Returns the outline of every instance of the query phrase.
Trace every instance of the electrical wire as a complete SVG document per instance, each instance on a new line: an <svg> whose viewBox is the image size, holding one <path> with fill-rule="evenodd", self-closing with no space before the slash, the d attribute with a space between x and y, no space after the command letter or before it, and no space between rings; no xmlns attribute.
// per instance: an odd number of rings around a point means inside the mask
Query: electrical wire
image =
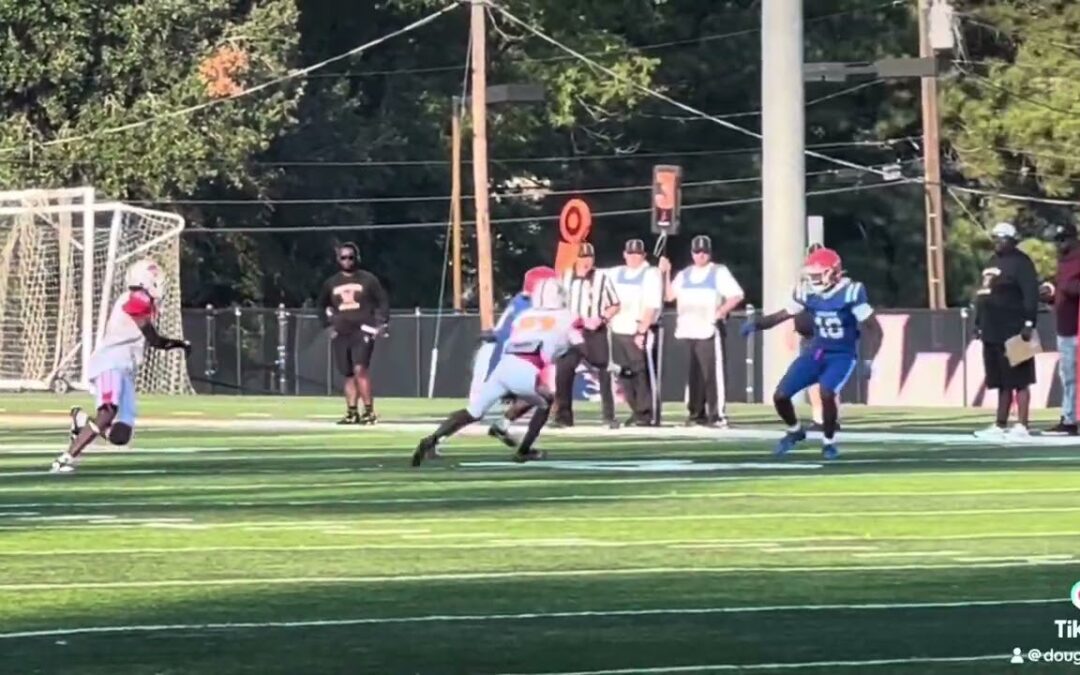
<svg viewBox="0 0 1080 675"><path fill-rule="evenodd" d="M420 195L418 196L289 198L211 199L159 199L127 200L126 203L145 206L163 205L261 206L274 205L357 205L383 203L405 203L449 201L450 195ZM489 199L496 201L526 200L530 201L557 196L574 196L594 194L607 194L651 190L652 184L571 189L548 189L544 187L526 188L519 192L501 192L492 194ZM753 176L684 182L680 187L688 189L761 182L762 176ZM827 169L805 173L805 177L836 176L842 174L840 169ZM920 159L911 159L896 163L903 165L921 161ZM464 200L474 199L473 195L461 195Z"/></svg>
<svg viewBox="0 0 1080 675"><path fill-rule="evenodd" d="M958 186L952 185L951 189L964 193L998 198L1006 200L1033 203L1062 206L1080 206L1080 201L1027 196L976 188Z"/></svg>
<svg viewBox="0 0 1080 675"><path fill-rule="evenodd" d="M198 111L242 98L284 82L301 77L336 62L362 53L383 43L411 32L432 22L458 7L458 3L451 3L403 27L319 62L251 86L228 96L214 99L183 108L152 116L127 124L99 129L75 136L58 138L42 143L43 147L55 146L104 135L116 134L144 127L166 119L186 116ZM0 152L12 152L19 148L9 148Z"/></svg>
<svg viewBox="0 0 1080 675"><path fill-rule="evenodd" d="M689 46L760 33L760 27L756 26L724 33L708 34L690 38L638 45L629 45L625 48L605 51L585 52L589 56L595 58L612 57L642 51L651 51L676 46ZM310 74L307 78L353 78L431 73L457 71L460 65L446 65L442 66L375 70L365 71ZM804 25L811 25L850 15L877 11L884 8L903 5L903 0L887 0L878 4L867 8L857 7L842 11L811 17L803 21ZM503 59L499 62L516 64L527 63L547 63L571 60L576 57L566 55L548 57Z"/></svg>
<svg viewBox="0 0 1080 675"><path fill-rule="evenodd" d="M630 86L652 97L666 102L684 111L712 121L732 131L761 140L763 135L709 114L679 101L650 87L640 84L597 62L561 42L530 23L520 18L492 0L483 0L489 5L499 12L508 20L520 26L546 42L574 56L580 61L622 83ZM827 155L808 149L803 149L806 156L882 177L886 177L883 171ZM918 179L908 179L903 179L908 182L919 182Z"/></svg>
<svg viewBox="0 0 1080 675"><path fill-rule="evenodd" d="M808 108L822 102L850 94L860 90L887 82L884 78L861 83L837 92L808 101L804 106ZM637 116L649 118L679 121L711 121L698 116L661 115L639 114ZM712 115L718 119L732 119L744 117L757 117L761 115L761 109L737 113Z"/></svg>
<svg viewBox="0 0 1080 675"><path fill-rule="evenodd" d="M349 225L272 226L262 227L187 228L183 233L189 235L246 233L251 234L263 233L267 234L381 230L405 230L422 229L445 226L443 221L437 222L422 222ZM914 185L909 181L892 180L876 183L818 190L805 192L807 197L857 192L892 187ZM683 204L680 209L692 210L758 203L762 201L762 196L728 200ZM536 215L493 219L490 224L514 224L546 222L559 219L559 215ZM643 214L652 212L650 208L629 209L593 212L592 218ZM463 221L462 226L474 225L475 221Z"/></svg>

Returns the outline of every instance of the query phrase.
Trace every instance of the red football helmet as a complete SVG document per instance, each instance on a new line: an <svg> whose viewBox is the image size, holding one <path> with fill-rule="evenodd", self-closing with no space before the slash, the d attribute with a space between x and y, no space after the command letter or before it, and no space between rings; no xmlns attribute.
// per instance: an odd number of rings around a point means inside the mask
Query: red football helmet
<svg viewBox="0 0 1080 675"><path fill-rule="evenodd" d="M539 266L530 269L525 273L523 281L522 291L526 296L531 296L541 282L549 279L553 280L558 278L557 272L553 268L545 266Z"/></svg>
<svg viewBox="0 0 1080 675"><path fill-rule="evenodd" d="M808 255L804 264L804 277L811 289L818 293L835 286L842 278L842 261L838 253L831 249L822 247L815 250Z"/></svg>

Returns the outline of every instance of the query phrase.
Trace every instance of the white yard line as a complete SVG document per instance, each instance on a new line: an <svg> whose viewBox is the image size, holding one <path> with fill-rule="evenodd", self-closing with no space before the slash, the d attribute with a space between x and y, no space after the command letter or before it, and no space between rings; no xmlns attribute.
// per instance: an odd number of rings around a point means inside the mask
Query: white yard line
<svg viewBox="0 0 1080 675"><path fill-rule="evenodd" d="M519 579L596 577L615 576L745 574L835 573L885 571L915 571L957 569L1006 569L1048 566L1074 565L1071 561L1047 560L1027 560L1013 562L987 563L801 566L664 567L475 572L333 577L274 577L258 578L248 577L209 579L167 579L106 582L24 583L0 584L0 592L48 591L64 593L77 589L103 589L258 586L277 586L327 584L379 584L405 582L468 581L485 581Z"/></svg>
<svg viewBox="0 0 1080 675"><path fill-rule="evenodd" d="M495 675L650 675L688 673L757 670L843 668L862 668L882 666L939 663L964 663L994 661L1007 663L1012 655L1006 654L954 657L915 657L888 659L802 662L788 662L741 664L711 664L688 666L654 667L640 667L584 671L548 671L541 673L500 673Z"/></svg>
<svg viewBox="0 0 1080 675"><path fill-rule="evenodd" d="M1059 598L1049 599L1018 599L904 603L874 603L729 607L639 609L619 610L590 610L536 613L456 615L457 614L290 621L128 625L63 628L0 633L0 639L9 639L87 634L119 633L266 628L293 628L414 623L471 622L495 622L587 618L714 615L797 612L951 609L1010 606L1043 605L1067 602Z"/></svg>
<svg viewBox="0 0 1080 675"><path fill-rule="evenodd" d="M931 551L906 551L884 552L860 553L854 553L852 557L861 558L884 558L921 557L951 557L964 554L964 551L954 550L933 550Z"/></svg>
<svg viewBox="0 0 1080 675"><path fill-rule="evenodd" d="M877 546L808 546L794 547L772 546L763 546L760 552L773 554L786 553L832 552L842 552L869 551L877 549Z"/></svg>
<svg viewBox="0 0 1080 675"><path fill-rule="evenodd" d="M0 549L0 558L13 556L26 557L206 553L247 552L292 552L347 551L407 549L494 549L527 546L545 547L648 548L664 547L678 549L756 549L781 547L788 544L810 544L822 542L858 542L883 544L888 542L967 541L1044 538L1080 538L1080 531L1067 532L1018 532L930 536L910 535L888 536L814 536L767 539L683 539L620 541L589 538L567 538L556 540L497 538L485 543L449 543L433 544L379 543L310 545L305 544L154 547L34 549L26 550ZM415 529L364 529L321 525L317 523L277 527L246 527L252 531L277 531L300 530L307 532L317 530L322 533L376 536L422 535L430 531ZM857 558L946 557L964 555L965 551L936 549L931 551L887 551L871 553L852 553ZM162 528L211 530L216 524L196 525L161 523ZM462 533L459 537L468 538L469 533ZM483 536L497 536L485 532ZM436 534L424 538L435 539Z"/></svg>
<svg viewBox="0 0 1080 675"><path fill-rule="evenodd" d="M959 509L901 510L820 512L772 512L652 515L564 516L528 516L529 523L553 523L648 522L766 520L809 520L865 518L948 518L974 516L1058 513L1080 513L1080 507L1057 507L1046 506L991 509ZM429 524L504 523L509 522L508 516L446 517L421 517L402 516L398 518L376 518L353 521L359 524ZM239 507L350 505L370 504L376 500L274 500L270 501L214 501L214 508ZM166 506L171 507L202 506L201 502L95 502L95 506ZM429 500L397 499L378 502L398 504L425 503ZM45 503L9 504L9 508L29 508L42 507ZM260 526L259 521L251 521L250 526ZM13 529L6 526L0 529Z"/></svg>
<svg viewBox="0 0 1080 675"><path fill-rule="evenodd" d="M723 443L743 441L775 441L783 434L779 429L741 428L719 430L678 427L607 429L591 425L561 429L545 429L545 436L553 438L629 439L637 438L649 441L683 439ZM844 442L851 444L904 443L982 447L1080 446L1080 438L1061 436L1035 436L1028 442L1009 440L997 443L962 432L943 433L929 432L880 432L851 430L844 432ZM434 425L430 422L384 422L371 429L360 430L311 420L286 419L252 420L209 418L200 421L200 427L238 431L268 432L281 431L315 431L327 433L350 433L361 439L364 435L384 432L429 433ZM25 428L61 424L64 417L10 415L0 420L0 424L21 424ZM187 426L183 420L157 416L139 419L140 427L168 429ZM474 425L460 432L464 436L478 436L486 434L486 425ZM205 416L202 411L173 411L170 417ZM56 410L57 415L66 417L68 410ZM820 439L820 433L810 433L809 439Z"/></svg>

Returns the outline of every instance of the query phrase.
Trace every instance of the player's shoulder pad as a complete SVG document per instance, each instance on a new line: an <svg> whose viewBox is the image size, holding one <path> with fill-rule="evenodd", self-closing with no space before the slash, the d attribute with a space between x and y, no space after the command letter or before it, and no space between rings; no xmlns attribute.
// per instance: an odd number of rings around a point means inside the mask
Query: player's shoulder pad
<svg viewBox="0 0 1080 675"><path fill-rule="evenodd" d="M853 280L849 282L848 286L845 290L845 302L849 304L859 303L865 300L866 295L864 287L862 283Z"/></svg>

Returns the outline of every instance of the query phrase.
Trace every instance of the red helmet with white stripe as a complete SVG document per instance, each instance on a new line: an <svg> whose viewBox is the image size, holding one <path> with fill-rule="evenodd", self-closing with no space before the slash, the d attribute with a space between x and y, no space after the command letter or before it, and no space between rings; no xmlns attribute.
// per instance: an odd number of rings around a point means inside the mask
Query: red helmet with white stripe
<svg viewBox="0 0 1080 675"><path fill-rule="evenodd" d="M842 261L838 253L831 249L822 247L815 250L808 255L804 264L803 277L814 292L822 292L836 285L842 279Z"/></svg>
<svg viewBox="0 0 1080 675"><path fill-rule="evenodd" d="M538 285L545 280L553 280L558 278L557 272L553 268L545 266L540 266L529 269L525 274L523 281L522 291L525 295L530 296L534 293Z"/></svg>

